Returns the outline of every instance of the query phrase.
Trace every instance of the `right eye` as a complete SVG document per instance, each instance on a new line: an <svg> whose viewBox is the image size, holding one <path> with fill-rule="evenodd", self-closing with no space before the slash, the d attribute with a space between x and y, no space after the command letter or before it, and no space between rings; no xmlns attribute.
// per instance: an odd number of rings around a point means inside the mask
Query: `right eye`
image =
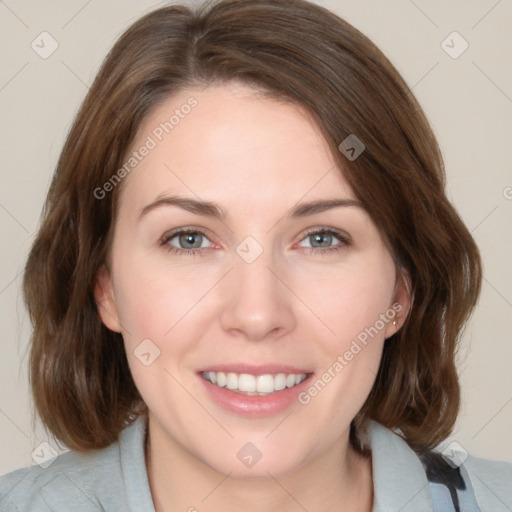
<svg viewBox="0 0 512 512"><path fill-rule="evenodd" d="M162 238L159 243L160 246L164 246L169 252L181 255L194 256L198 254L202 256L203 252L201 249L205 248L202 243L204 239L208 240L205 233L196 229L181 229L170 233L166 233ZM176 238L178 244L185 247L175 247L169 243ZM189 244L192 247L188 247Z"/></svg>

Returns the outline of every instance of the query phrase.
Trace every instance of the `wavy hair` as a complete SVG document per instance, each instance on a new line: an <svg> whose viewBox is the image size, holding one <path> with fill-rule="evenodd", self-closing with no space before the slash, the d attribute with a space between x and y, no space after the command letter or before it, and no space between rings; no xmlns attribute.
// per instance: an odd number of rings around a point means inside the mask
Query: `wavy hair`
<svg viewBox="0 0 512 512"><path fill-rule="evenodd" d="M238 81L272 97L305 107L320 129L346 179L386 240L399 271L406 271L411 279L413 303L403 327L386 341L379 371L369 396L352 423L351 439L361 452L365 450L358 435L372 419L400 433L412 448L420 452L435 446L451 433L461 403L455 358L459 338L481 292L481 258L473 238L445 194L445 170L438 144L420 105L393 65L367 37L330 11L305 0L219 0L192 9L183 5L170 5L146 14L125 31L107 55L72 125L55 170L42 215L41 224L25 267L23 286L25 301L33 327L30 348L30 380L35 406L45 426L57 440L78 451L105 447L118 439L121 430L147 410L130 374L121 334L110 331L101 322L94 296L94 283L99 270L108 258L121 184L100 201L93 193L119 170L139 126L151 110L172 95L189 87ZM337 147L352 133L367 147L355 161L348 160Z"/></svg>

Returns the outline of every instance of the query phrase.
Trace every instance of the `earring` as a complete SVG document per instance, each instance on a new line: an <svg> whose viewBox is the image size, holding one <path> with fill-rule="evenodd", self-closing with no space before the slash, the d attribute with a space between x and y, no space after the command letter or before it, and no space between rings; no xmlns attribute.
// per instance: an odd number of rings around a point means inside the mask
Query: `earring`
<svg viewBox="0 0 512 512"><path fill-rule="evenodd" d="M396 326L397 324L397 319L393 320L392 324L394 325L392 326Z"/></svg>

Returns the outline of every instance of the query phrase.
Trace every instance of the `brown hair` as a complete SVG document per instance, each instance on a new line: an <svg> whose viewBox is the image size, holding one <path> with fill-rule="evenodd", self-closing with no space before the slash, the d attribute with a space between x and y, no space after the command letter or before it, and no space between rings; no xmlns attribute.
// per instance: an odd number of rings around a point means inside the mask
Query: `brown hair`
<svg viewBox="0 0 512 512"><path fill-rule="evenodd" d="M396 430L418 451L427 450L449 436L459 411L460 391L454 358L459 336L475 305L481 287L481 261L476 244L445 194L445 173L440 150L423 111L393 65L370 40L345 21L325 9L304 0L221 0L194 10L178 5L163 7L142 17L121 36L106 58L77 115L60 156L44 208L42 222L24 273L24 295L34 329L31 341L30 378L36 408L49 431L70 449L81 450L105 447L116 440L121 430L146 409L130 374L121 334L110 331L100 320L94 296L94 280L108 256L120 186L101 201L93 193L118 171L139 126L149 111L171 95L190 86L204 86L236 80L272 97L304 106L321 129L345 177L387 241L398 268L407 271L412 282L413 305L403 327L386 341L380 369L371 393L353 422L352 433L366 427L370 418ZM350 161L338 149L339 144L352 133L367 147L356 160Z"/></svg>

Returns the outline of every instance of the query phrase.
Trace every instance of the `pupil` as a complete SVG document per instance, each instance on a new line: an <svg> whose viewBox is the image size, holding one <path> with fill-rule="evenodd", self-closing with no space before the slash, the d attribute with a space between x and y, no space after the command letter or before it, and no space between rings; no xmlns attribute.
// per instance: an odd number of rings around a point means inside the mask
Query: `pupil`
<svg viewBox="0 0 512 512"><path fill-rule="evenodd" d="M181 245L189 243L193 245L193 247L200 247L201 244L197 245L197 242L194 246L194 239L197 235L188 233L190 234L188 234L182 235L180 242L183 244Z"/></svg>
<svg viewBox="0 0 512 512"><path fill-rule="evenodd" d="M330 239L331 235L323 234L316 234L315 236L314 234L315 241L320 242L318 243L322 244L321 240L323 239L328 243L325 243L321 246L327 246L327 248L330 244Z"/></svg>

